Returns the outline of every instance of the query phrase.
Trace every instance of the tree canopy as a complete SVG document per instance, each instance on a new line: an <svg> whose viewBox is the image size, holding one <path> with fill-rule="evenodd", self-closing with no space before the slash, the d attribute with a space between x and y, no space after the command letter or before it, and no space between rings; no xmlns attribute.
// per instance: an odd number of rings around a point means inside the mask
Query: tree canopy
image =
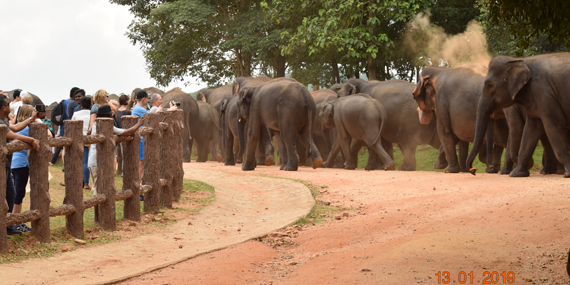
<svg viewBox="0 0 570 285"><path fill-rule="evenodd" d="M414 32L414 26L410 24L421 13L429 13L431 25L438 27L449 36L464 32L469 22L477 19L485 30L489 53L522 56L567 50L570 45L570 19L563 14L570 9L570 1L547 0L543 1L501 0L259 0L218 1L203 0L109 0L113 3L127 6L135 17L126 34L134 45L140 45L146 60L149 73L160 85L166 85L173 81L195 77L213 87L229 83L237 76L266 75L272 77L291 76L303 83L318 86L329 86L352 77L365 76L369 79L387 80L397 78L413 81L422 67L433 63L423 54L410 51L409 34Z"/></svg>

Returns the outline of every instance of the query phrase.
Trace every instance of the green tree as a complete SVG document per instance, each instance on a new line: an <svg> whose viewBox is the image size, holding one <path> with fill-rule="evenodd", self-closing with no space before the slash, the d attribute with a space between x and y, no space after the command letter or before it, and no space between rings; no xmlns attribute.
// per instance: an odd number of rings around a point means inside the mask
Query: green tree
<svg viewBox="0 0 570 285"><path fill-rule="evenodd" d="M570 17L567 16L570 9L570 1L562 0L535 0L531 1L521 0L480 0L480 4L486 12L486 20L489 25L500 26L503 31L509 31L516 41L518 46L523 49L529 48L533 42L542 38L552 43L559 42L570 48Z"/></svg>
<svg viewBox="0 0 570 285"><path fill-rule="evenodd" d="M236 76L251 76L255 67L262 66L268 62L270 67L277 68L277 60L271 60L270 55L277 56L280 44L272 39L279 38L271 30L272 26L266 23L258 1L163 0L154 1L148 0L109 0L113 3L128 6L135 18L128 28L127 35L135 45L139 44L145 57L150 75L161 85L166 85L174 80L183 80L188 76L198 77L210 86L218 86L228 82Z"/></svg>

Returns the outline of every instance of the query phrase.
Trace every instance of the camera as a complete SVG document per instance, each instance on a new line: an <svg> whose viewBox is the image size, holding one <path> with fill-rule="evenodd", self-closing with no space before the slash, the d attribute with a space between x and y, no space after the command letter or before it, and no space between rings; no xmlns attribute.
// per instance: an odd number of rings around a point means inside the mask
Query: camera
<svg viewBox="0 0 570 285"><path fill-rule="evenodd" d="M172 105L177 105L175 106L180 107L181 105L181 103L180 102L172 101L170 101L174 104Z"/></svg>
<svg viewBox="0 0 570 285"><path fill-rule="evenodd" d="M37 104L35 108L37 112L45 112L45 105L41 104Z"/></svg>

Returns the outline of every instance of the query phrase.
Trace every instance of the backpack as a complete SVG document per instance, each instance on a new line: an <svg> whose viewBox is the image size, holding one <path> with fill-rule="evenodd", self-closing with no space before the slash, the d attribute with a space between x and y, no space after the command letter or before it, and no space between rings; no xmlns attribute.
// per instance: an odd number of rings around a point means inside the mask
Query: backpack
<svg viewBox="0 0 570 285"><path fill-rule="evenodd" d="M50 118L52 123L59 126L62 125L63 125L63 121L65 120L65 108L64 101L63 99L60 103L53 108L51 114L51 118Z"/></svg>

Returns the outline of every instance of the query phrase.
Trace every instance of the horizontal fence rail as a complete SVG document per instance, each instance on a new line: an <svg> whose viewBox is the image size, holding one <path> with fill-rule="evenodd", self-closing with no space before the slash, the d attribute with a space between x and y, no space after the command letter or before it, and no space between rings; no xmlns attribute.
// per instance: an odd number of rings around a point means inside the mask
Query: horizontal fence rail
<svg viewBox="0 0 570 285"><path fill-rule="evenodd" d="M173 201L179 201L182 192L183 180L182 155L183 135L183 111L178 110L173 112L165 111L145 114L145 124L132 136L117 136L113 134L113 118L96 118L97 134L83 135L83 120L65 120L65 137L55 138L47 138L47 123L30 123L30 136L39 141L40 147L38 151L32 149L30 145L18 140L6 143L7 127L0 124L0 167L4 167L7 154L23 150L29 150L30 184L30 210L16 214L8 213L8 206L5 200L0 205L0 236L6 236L6 226L14 225L28 222L32 223L32 234L42 243L50 243L50 217L65 216L67 233L76 238L84 238L84 213L86 209L95 208L95 221L106 231L116 231L116 219L115 202L124 200L124 219L140 222L141 214L139 195L144 195L144 212L157 213L161 207L171 208ZM64 165L65 197L62 205L56 207L50 206L48 163L50 156L49 147L65 147ZM86 144L96 144L97 152L97 194L85 200L83 196L83 151ZM115 174L113 165L117 142L122 144L123 176L123 188L117 191L114 181ZM144 136L144 171L142 185L139 175L139 150L140 136ZM137 124L137 116L122 116L122 122L125 130ZM6 197L6 171L0 171L0 197ZM0 252L4 253L8 250L7 240L0 238Z"/></svg>

